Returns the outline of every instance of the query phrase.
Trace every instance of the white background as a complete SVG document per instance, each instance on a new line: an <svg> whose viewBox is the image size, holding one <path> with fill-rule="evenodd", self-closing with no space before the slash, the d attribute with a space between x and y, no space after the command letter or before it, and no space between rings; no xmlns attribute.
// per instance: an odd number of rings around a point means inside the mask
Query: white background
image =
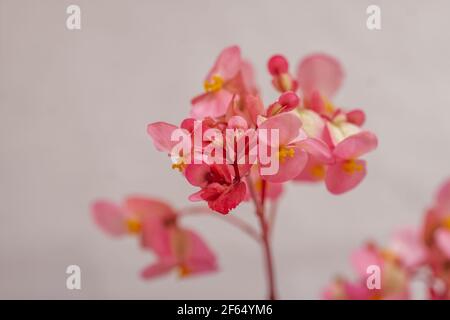
<svg viewBox="0 0 450 320"><path fill-rule="evenodd" d="M418 225L436 187L449 175L450 115L450 44L448 40L450 4L446 1L124 1L14 1L0 0L0 298L264 298L265 292L261 251L251 240L215 217L193 217L184 222L202 233L219 256L221 272L215 275L179 281L175 276L149 282L140 280L137 273L154 258L138 248L135 239L111 240L95 227L89 214L89 204L99 196L119 201L127 194L140 193L166 198L179 208L190 204L186 197L194 191L170 166L167 157L155 150L146 134L146 123L162 120L177 124L188 114L190 98L201 91L203 78L221 49L231 44L240 44L244 55L254 63L266 104L276 98L264 65L273 53L285 53L294 68L300 57L313 52L325 52L340 58L348 76L335 101L338 105L363 108L367 114L366 126L379 136L379 149L369 156L369 174L360 187L348 194L338 197L328 194L322 186L289 185L281 205L274 240L280 298L301 299L319 298L322 287L337 273L350 274L349 253L369 238L385 242L396 226ZM65 286L65 267L75 263L82 268L82 291L68 291ZM77 3L82 9L82 31L70 31L65 28L66 6ZM366 7L371 4L379 4L382 11L382 31L369 31L366 27ZM253 220L250 206L243 206L235 213Z"/></svg>

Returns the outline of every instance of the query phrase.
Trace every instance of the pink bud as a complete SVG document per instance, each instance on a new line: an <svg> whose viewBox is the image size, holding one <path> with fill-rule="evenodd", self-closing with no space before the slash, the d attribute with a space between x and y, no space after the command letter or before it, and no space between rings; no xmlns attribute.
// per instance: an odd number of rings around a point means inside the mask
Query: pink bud
<svg viewBox="0 0 450 320"><path fill-rule="evenodd" d="M293 92L291 91L287 91L280 96L278 100L279 104L280 104L284 107L290 110L293 109L299 105L300 101L299 97Z"/></svg>
<svg viewBox="0 0 450 320"><path fill-rule="evenodd" d="M283 73L287 73L288 71L288 67L289 67L287 59L284 56L280 55L274 55L269 59L268 64L268 69L271 75L276 76Z"/></svg>
<svg viewBox="0 0 450 320"><path fill-rule="evenodd" d="M347 121L354 124L358 126L362 126L364 124L365 120L365 114L362 110L358 109L356 109L351 111L346 114L347 118Z"/></svg>

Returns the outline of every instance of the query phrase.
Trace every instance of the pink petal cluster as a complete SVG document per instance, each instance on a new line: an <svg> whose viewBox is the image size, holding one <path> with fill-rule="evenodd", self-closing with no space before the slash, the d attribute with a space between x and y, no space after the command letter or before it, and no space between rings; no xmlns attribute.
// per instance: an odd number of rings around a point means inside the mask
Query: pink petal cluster
<svg viewBox="0 0 450 320"><path fill-rule="evenodd" d="M172 167L179 170L187 182L200 189L188 198L193 201L205 201L211 209L225 215L248 198L248 184L264 184L264 194L258 196L265 198L269 190L275 190L268 199L273 200L281 193L282 184L291 181L325 182L327 189L334 194L341 194L355 188L366 176L366 161L360 158L377 147L377 139L374 134L362 128L366 115L360 110L347 111L334 105L330 100L342 84L344 74L342 68L337 60L325 54L314 54L300 61L296 76L290 74L288 61L282 55L276 55L269 59L268 68L274 88L281 94L277 100L265 106L260 96L250 63L242 58L239 47L231 46L221 52L204 79L204 92L192 99L190 117L185 119L177 126L163 122L155 122L148 125L147 131L157 149L171 155ZM280 163L276 171L267 173L271 164L264 161L259 153L255 161L242 164L240 159L250 159L253 146L250 142L254 137L258 146L267 151L267 155ZM192 146L186 149L174 151L177 143L173 137L178 134L192 142ZM213 129L222 134L222 138L201 136L198 142L197 134L207 129ZM218 156L223 161L212 163L205 152L210 150L215 147L214 159ZM238 130L239 134L231 141L225 138L225 132L230 129ZM275 135L267 134L265 140L261 138L266 132L278 132L275 145ZM244 148L238 149L239 142L243 142ZM218 153L216 148L224 148L224 152Z"/></svg>
<svg viewBox="0 0 450 320"><path fill-rule="evenodd" d="M390 242L385 248L381 248L371 242L354 252L351 256L351 263L357 275L356 281L351 281L339 276L324 290L323 295L324 299L345 299L354 300L377 299L411 299L411 282L417 280L424 281L427 288L428 299L450 299L450 235L450 178L439 189L432 206L426 211L423 223L420 228L402 228L397 230ZM374 265L381 269L381 285L379 289L369 288L367 284L368 274L367 268Z"/></svg>
<svg viewBox="0 0 450 320"><path fill-rule="evenodd" d="M140 246L154 254L156 261L141 271L142 277L148 279L166 274L176 269L181 277L216 271L217 267L216 257L198 234L193 231L180 226L178 221L179 214L166 203L156 199L140 197L129 197L120 205L104 200L98 200L92 206L92 216L99 227L106 233L114 237L119 237L127 235L134 235L139 238Z"/></svg>

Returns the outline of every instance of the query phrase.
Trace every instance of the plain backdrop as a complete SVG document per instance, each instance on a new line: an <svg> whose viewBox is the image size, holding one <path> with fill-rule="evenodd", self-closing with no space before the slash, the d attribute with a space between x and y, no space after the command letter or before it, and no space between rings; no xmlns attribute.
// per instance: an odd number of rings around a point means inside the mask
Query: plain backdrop
<svg viewBox="0 0 450 320"><path fill-rule="evenodd" d="M154 258L139 249L134 238L114 240L99 232L89 214L89 205L98 197L120 200L130 194L152 195L171 201L176 208L190 205L187 196L194 191L171 166L165 155L156 151L146 134L146 124L156 121L178 123L188 114L192 97L202 91L203 78L221 49L231 44L240 44L244 56L253 62L265 102L269 103L276 97L266 70L267 59L274 53L286 54L294 68L302 56L316 51L335 55L345 67L347 78L335 101L338 105L363 108L367 114L366 127L379 135L379 148L368 156L369 175L356 190L339 197L329 194L323 186L289 185L280 206L274 237L276 268L280 297L290 299L317 299L323 287L338 273L350 275L349 253L370 238L384 244L398 226L419 224L436 188L449 174L450 152L450 40L449 1L298 1L176 1L0 0L0 298L250 298L265 298L265 286L261 250L252 240L214 217L191 217L184 222L200 232L218 254L221 272L209 276L180 280L175 275L149 282L139 279L138 272ZM71 3L81 6L82 30L70 32L66 27L66 9ZM366 28L366 9L371 3L381 6L382 30L372 32ZM66 266L78 264L82 271L82 290L66 290ZM253 222L251 206L241 206L236 214Z"/></svg>

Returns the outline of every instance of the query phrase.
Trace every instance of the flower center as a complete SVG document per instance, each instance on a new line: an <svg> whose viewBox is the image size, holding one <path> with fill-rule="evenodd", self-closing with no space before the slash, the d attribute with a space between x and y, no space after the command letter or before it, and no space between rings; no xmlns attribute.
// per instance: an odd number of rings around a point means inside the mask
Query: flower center
<svg viewBox="0 0 450 320"><path fill-rule="evenodd" d="M316 178L319 179L323 179L325 176L325 169L324 165L318 164L314 166L310 169L310 171L311 175Z"/></svg>
<svg viewBox="0 0 450 320"><path fill-rule="evenodd" d="M183 172L186 166L185 162L181 159L176 163L173 163L171 167L171 168L175 170L175 169L179 171L179 172Z"/></svg>
<svg viewBox="0 0 450 320"><path fill-rule="evenodd" d="M346 173L351 174L358 172L363 170L363 165L359 163L358 164L355 160L351 159L352 160L347 160L342 164L342 168Z"/></svg>
<svg viewBox="0 0 450 320"><path fill-rule="evenodd" d="M204 83L204 88L206 92L216 92L222 89L224 81L222 77L218 75L214 75L211 80L206 80Z"/></svg>
<svg viewBox="0 0 450 320"><path fill-rule="evenodd" d="M294 157L295 152L294 148L284 147L286 146L280 146L278 154L279 161L282 163L284 163L285 162L287 157L291 157L290 158Z"/></svg>
<svg viewBox="0 0 450 320"><path fill-rule="evenodd" d="M139 220L134 218L130 218L125 221L128 232L132 234L136 234L140 232L141 230L141 224Z"/></svg>
<svg viewBox="0 0 450 320"><path fill-rule="evenodd" d="M443 227L449 230L450 230L450 216L449 216L445 218L444 218L442 222Z"/></svg>

